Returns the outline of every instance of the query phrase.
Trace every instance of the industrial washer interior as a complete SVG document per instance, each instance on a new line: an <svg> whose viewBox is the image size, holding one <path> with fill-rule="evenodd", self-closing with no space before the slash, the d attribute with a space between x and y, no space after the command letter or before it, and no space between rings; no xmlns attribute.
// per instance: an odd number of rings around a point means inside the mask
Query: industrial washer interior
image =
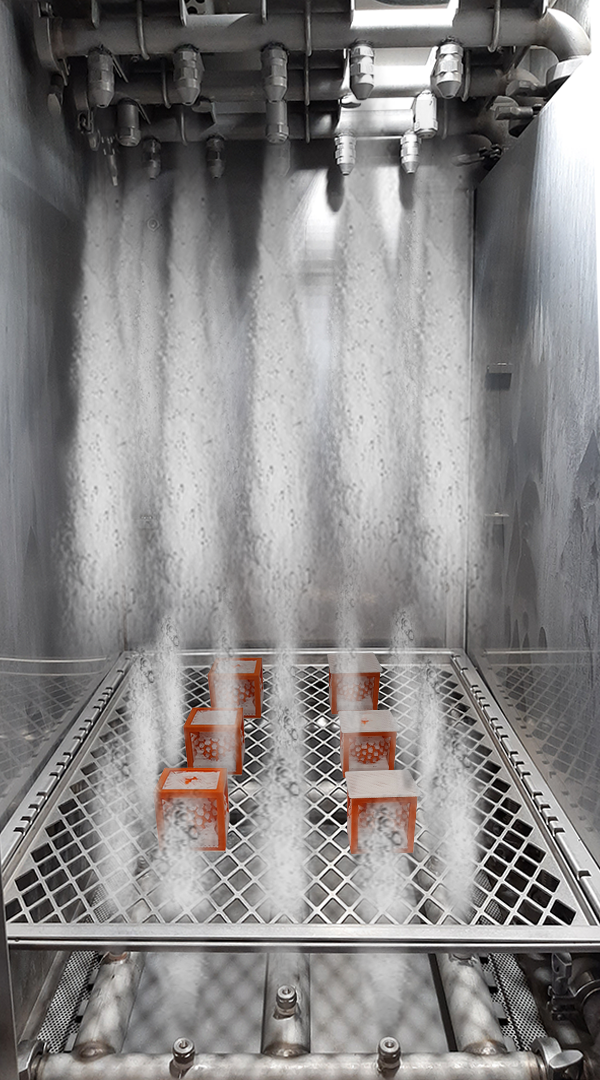
<svg viewBox="0 0 600 1080"><path fill-rule="evenodd" d="M0 366L0 767L1 785L0 1080L248 1080L365 1080L373 1076L468 1080L574 1080L600 1076L600 900L598 491L600 483L596 167L592 121L598 73L591 47L593 5L583 0L457 0L431 4L360 0L0 0L3 107L0 111L0 213L3 350ZM263 661L263 709L246 715L243 772L228 777L230 824L220 851L158 838L155 799L161 771L186 766L183 725L192 709L214 704L207 674L218 656ZM350 849L347 793L330 684L338 662L368 652L381 668L377 709L392 717L396 771L418 785L413 848L376 827L362 853Z"/></svg>

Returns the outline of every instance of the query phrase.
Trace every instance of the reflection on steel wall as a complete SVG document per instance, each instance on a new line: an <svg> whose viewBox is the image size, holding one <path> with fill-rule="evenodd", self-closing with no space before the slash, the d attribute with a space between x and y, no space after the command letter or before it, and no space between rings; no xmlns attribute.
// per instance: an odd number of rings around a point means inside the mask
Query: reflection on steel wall
<svg viewBox="0 0 600 1080"><path fill-rule="evenodd" d="M0 0L0 54L11 98L0 118L0 241L7 258L0 283L0 306L7 332L0 374L0 655L95 654L149 639L166 614L178 623L182 643L233 645L237 641L388 640L397 613L405 611L403 644L462 645L466 538L468 327L470 305L471 197L444 146L425 148L419 174L400 183L396 147L378 146L378 160L360 160L344 191L322 148L311 147L303 166L284 179L246 148L232 150L224 180L210 189L194 148L154 184L129 176L120 190L93 188L84 208L81 169L65 137L61 119L46 117L45 79L22 63L7 4Z"/></svg>
<svg viewBox="0 0 600 1080"><path fill-rule="evenodd" d="M478 191L476 232L473 415L477 418L472 445L472 539L469 605L469 647L483 665L492 665L521 734L575 822L600 856L600 799L597 782L600 748L598 652L600 648L600 608L598 575L600 463L599 437L598 320L594 150L586 133L585 107L593 91L593 61L589 61L558 94ZM511 650L502 661L485 653L495 649Z"/></svg>
<svg viewBox="0 0 600 1080"><path fill-rule="evenodd" d="M77 165L60 120L48 115L44 75L28 62L25 32L12 24L25 14L25 6L0 3L0 65L2 73L3 102L0 114L0 325L2 333L0 355L0 642L0 654L28 656L52 654L56 624L55 578L51 560L52 545L61 505L59 465L63 443L69 429L72 401L69 385L69 357L72 350L70 308L79 269L80 247L81 193Z"/></svg>

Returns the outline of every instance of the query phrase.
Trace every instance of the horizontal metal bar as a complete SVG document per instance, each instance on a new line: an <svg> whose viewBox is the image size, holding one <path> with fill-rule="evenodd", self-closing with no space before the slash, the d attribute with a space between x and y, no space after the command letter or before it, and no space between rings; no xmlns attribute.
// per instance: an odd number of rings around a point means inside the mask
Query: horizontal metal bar
<svg viewBox="0 0 600 1080"><path fill-rule="evenodd" d="M205 73L202 82L202 98L219 103L254 102L264 110L264 89L260 71L222 71L218 69ZM369 100L407 98L413 98L431 85L431 65L382 65L375 67L375 83ZM132 76L129 80L116 79L113 103L123 100L133 100L143 105L163 105L165 98L165 88L160 74L143 73ZM339 99L348 89L340 72L336 70L318 69L310 72L309 79L311 101L329 101ZM504 93L510 75L490 68L474 69L469 84L469 96L481 96ZM286 101L304 101L304 77L302 72L292 70L288 74ZM171 106L181 103L171 77L166 81L166 95Z"/></svg>
<svg viewBox="0 0 600 1080"><path fill-rule="evenodd" d="M319 647L295 648L289 651L276 649L270 646L261 648L239 646L238 656L259 657L263 658L263 666L273 666L273 662L282 657L287 659L291 656L293 664L303 667L311 663L322 665L330 654L343 653L344 650L328 646ZM390 657L394 664L410 666L421 660L429 659L449 663L452 655L467 663L467 655L463 650L457 649L451 651L447 648L419 648L398 650L385 646L371 643L364 647L378 656ZM182 650L177 654L183 666L189 665L194 666L205 664L209 667L219 653L214 650ZM120 655L133 660L137 654L131 650ZM152 650L148 650L148 655L153 656Z"/></svg>
<svg viewBox="0 0 600 1080"><path fill-rule="evenodd" d="M377 1080L381 1078L374 1055L309 1054L293 1058L277 1058L266 1055L233 1054L229 1055L201 1055L185 1073L186 1080ZM398 1080L446 1080L450 1076L455 1080L544 1080L547 1074L541 1058L530 1052L516 1052L508 1054L475 1055L466 1053L412 1054L403 1057L397 1071L389 1074ZM181 1073L170 1069L171 1055L109 1055L100 1059L82 1062L67 1053L46 1056L37 1067L36 1080L170 1080Z"/></svg>
<svg viewBox="0 0 600 1080"><path fill-rule="evenodd" d="M374 952L394 950L413 953L461 950L465 949L472 953L533 951L546 952L565 950L600 952L600 927L587 925L493 926L425 925L413 924L402 926L379 924L375 925L273 924L171 924L149 923L129 925L123 923L85 924L13 924L7 926L8 941L12 948L97 950L114 952L123 950L156 951L191 949L200 951L255 952L296 949L311 952Z"/></svg>

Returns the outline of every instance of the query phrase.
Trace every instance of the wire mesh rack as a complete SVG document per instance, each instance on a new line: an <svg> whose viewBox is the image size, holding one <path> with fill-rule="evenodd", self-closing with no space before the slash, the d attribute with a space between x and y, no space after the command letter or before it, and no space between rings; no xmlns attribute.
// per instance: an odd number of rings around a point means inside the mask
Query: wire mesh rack
<svg viewBox="0 0 600 1080"><path fill-rule="evenodd" d="M92 693L107 665L105 659L78 661L33 661L18 659L0 658L0 772L3 782L0 798L0 827L2 827L21 796L43 766L61 733L66 730L76 714Z"/></svg>
<svg viewBox="0 0 600 1080"><path fill-rule="evenodd" d="M599 858L600 802L598 776L600 765L600 735L597 729L597 718L600 701L600 686L596 675L597 661L590 652L539 651L490 651L481 658L482 669L497 698L509 716L513 728L578 829L583 832L594 854Z"/></svg>
<svg viewBox="0 0 600 1080"><path fill-rule="evenodd" d="M344 781L340 766L339 723L330 713L325 655L302 658L294 666L294 703L300 742L297 759L296 832L290 821L290 843L296 843L298 893L292 912L274 901L273 881L281 870L262 807L279 765L278 722L273 693L273 657L266 655L263 717L246 723L246 754L243 776L230 778L230 824L226 852L164 853L158 846L152 806L135 783L134 726L131 671L102 713L85 746L53 794L11 866L5 888L8 932L16 942L28 926L30 942L52 930L62 940L83 943L94 925L122 926L133 943L145 927L167 935L170 927L198 935L216 925L222 945L231 937L239 948L245 930L263 925L271 936L280 924L297 923L308 929L307 947L313 947L323 929L345 927L350 948L365 928L434 926L457 927L575 927L591 923L590 913L518 781L506 763L459 673L467 658L434 651L430 655L407 654L398 662L383 662L378 707L391 709L397 721L397 767L408 768L421 786L413 854L358 856L349 854ZM451 790L451 761L458 764L463 786L461 827L471 839L473 875L459 905L451 885L456 839L456 791ZM181 722L192 705L209 705L206 659L183 657ZM424 679L434 686L438 715L438 764L432 774L421 732Z"/></svg>

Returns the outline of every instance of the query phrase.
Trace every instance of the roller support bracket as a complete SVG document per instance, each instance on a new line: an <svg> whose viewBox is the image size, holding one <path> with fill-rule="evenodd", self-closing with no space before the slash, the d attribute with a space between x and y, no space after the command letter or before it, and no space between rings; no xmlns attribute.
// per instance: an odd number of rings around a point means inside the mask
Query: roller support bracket
<svg viewBox="0 0 600 1080"><path fill-rule="evenodd" d="M581 1077L583 1066L583 1054L578 1050L572 1049L562 1050L556 1038L537 1038L532 1045L532 1049L543 1061L546 1071L547 1080L577 1080Z"/></svg>
<svg viewBox="0 0 600 1080"><path fill-rule="evenodd" d="M37 1066L42 1057L48 1050L47 1045L43 1040L38 1039L21 1042L17 1048L17 1063L19 1080L35 1080L37 1070Z"/></svg>

